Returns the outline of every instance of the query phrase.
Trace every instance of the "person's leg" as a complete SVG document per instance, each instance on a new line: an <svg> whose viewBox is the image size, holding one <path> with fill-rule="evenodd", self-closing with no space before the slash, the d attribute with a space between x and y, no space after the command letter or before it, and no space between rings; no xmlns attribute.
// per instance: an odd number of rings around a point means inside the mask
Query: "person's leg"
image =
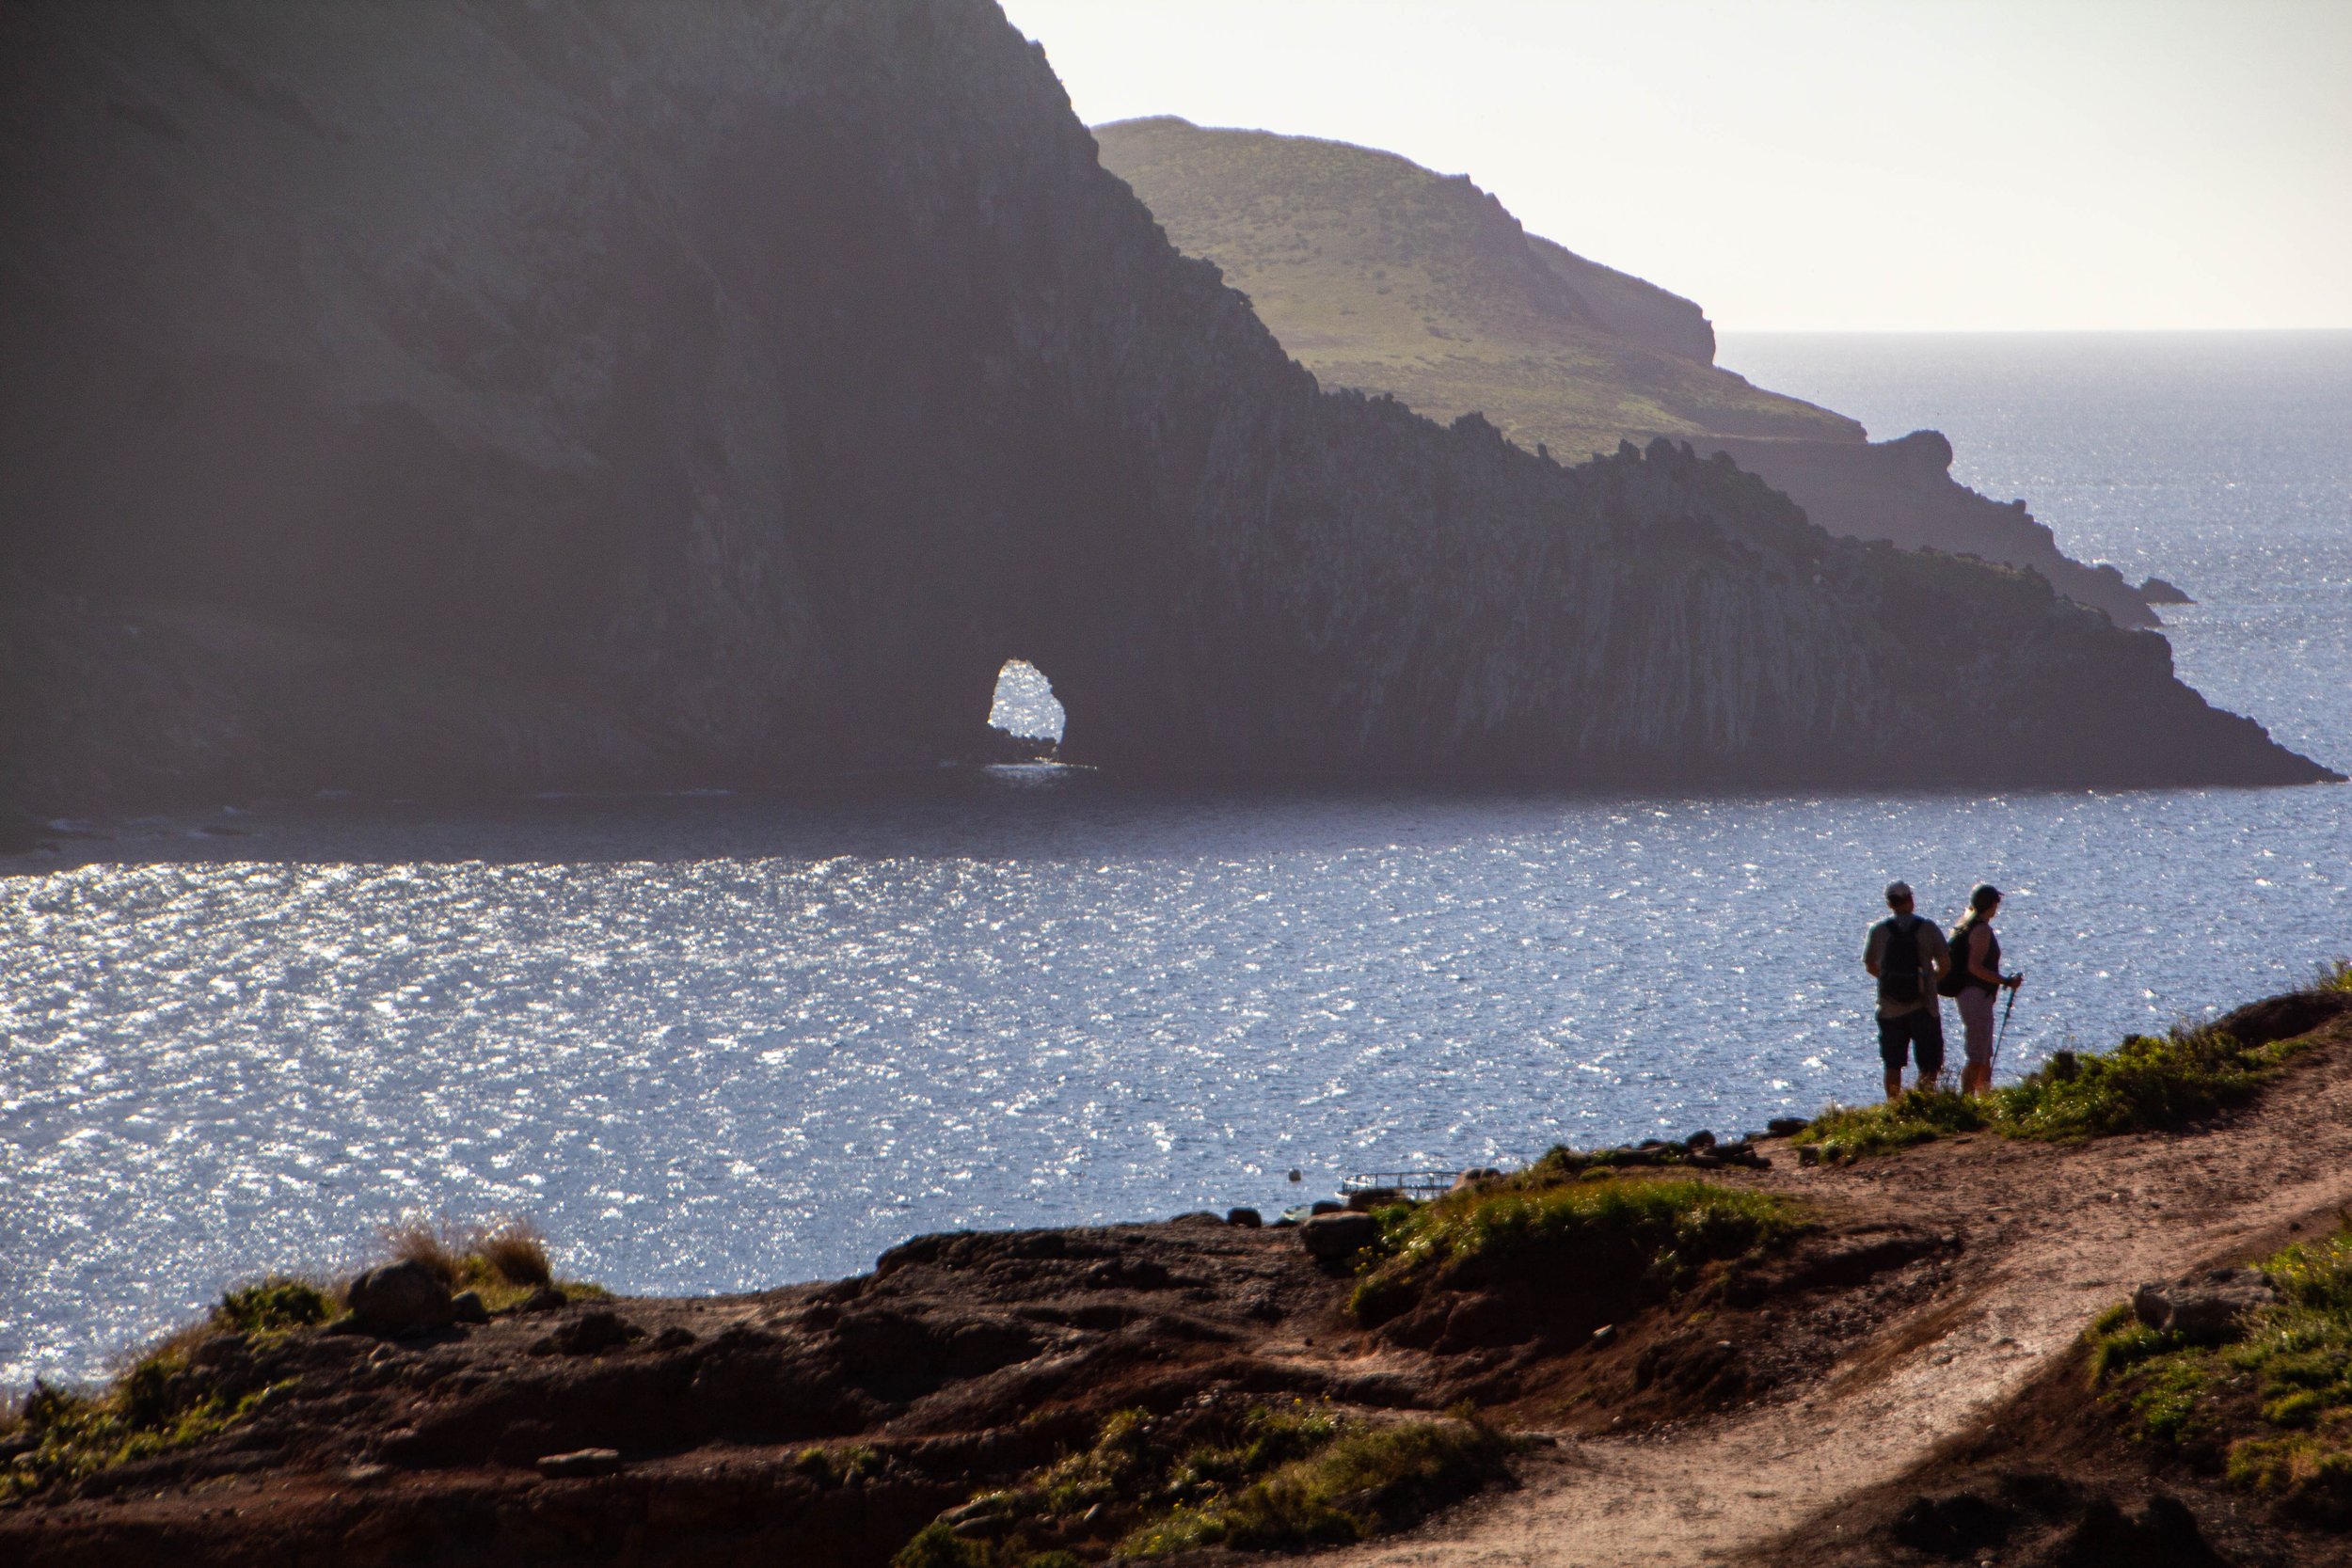
<svg viewBox="0 0 2352 1568"><path fill-rule="evenodd" d="M1966 1064L1963 1074L1963 1087L1972 1095L1988 1092L1991 1083L1994 1031L1994 1010L1992 993L1973 987L1963 991L1956 1001L1963 1023Z"/></svg>
<svg viewBox="0 0 2352 1568"><path fill-rule="evenodd" d="M1932 1004L1912 1015L1915 1051L1918 1068L1917 1086L1922 1092L1934 1088L1944 1069L1945 1050L1941 1021L1940 1005Z"/></svg>
<svg viewBox="0 0 2352 1568"><path fill-rule="evenodd" d="M1907 1061L1909 1035L1906 1021L1900 1017L1890 1018L1882 1015L1878 1020L1881 1054L1884 1069L1884 1086L1886 1099L1891 1102L1899 1099L1902 1093L1902 1072Z"/></svg>

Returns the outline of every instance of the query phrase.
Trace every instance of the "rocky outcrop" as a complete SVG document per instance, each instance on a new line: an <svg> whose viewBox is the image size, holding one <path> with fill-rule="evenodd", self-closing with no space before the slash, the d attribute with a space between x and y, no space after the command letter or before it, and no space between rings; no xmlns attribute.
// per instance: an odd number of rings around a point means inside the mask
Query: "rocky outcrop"
<svg viewBox="0 0 2352 1568"><path fill-rule="evenodd" d="M2106 613L2121 627L2149 627L2159 624L2145 591L2134 588L2112 564L2087 565L2063 554L2049 528L2034 519L2022 499L1999 504L1950 478L1953 449L1942 433L1925 429L1884 443L1714 437L1695 443L1701 451L1721 451L1802 503L1811 520L1839 535L1867 540L1885 539L1905 549L1934 549L2037 572L2064 596Z"/></svg>
<svg viewBox="0 0 2352 1568"><path fill-rule="evenodd" d="M1510 446L1481 419L1438 427L1388 400L1323 391L1208 264L1181 257L1097 152L1040 55L982 0L713 0L691 9L461 1L310 9L250 2L206 8L20 4L0 13L0 510L7 525L7 785L37 808L342 787L405 791L779 781L848 765L925 764L965 744L1008 657L1038 662L1070 711L1062 755L1147 773L1371 773L1704 781L2293 782L2324 774L2174 681L2164 644L2076 610L2039 578L1836 540L1750 475L1666 443L1570 470ZM1977 672L1954 705L1955 659Z"/></svg>

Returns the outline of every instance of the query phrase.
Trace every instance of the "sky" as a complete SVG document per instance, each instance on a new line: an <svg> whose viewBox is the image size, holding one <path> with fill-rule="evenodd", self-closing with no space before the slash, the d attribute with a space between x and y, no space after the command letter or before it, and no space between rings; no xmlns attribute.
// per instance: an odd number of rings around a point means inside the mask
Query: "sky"
<svg viewBox="0 0 2352 1568"><path fill-rule="evenodd" d="M1723 330L2051 330L2352 327L2352 0L1003 0L1013 24L1040 42L1089 124L1152 114L1349 141L1391 150L1493 191L1534 232L1701 301Z"/></svg>

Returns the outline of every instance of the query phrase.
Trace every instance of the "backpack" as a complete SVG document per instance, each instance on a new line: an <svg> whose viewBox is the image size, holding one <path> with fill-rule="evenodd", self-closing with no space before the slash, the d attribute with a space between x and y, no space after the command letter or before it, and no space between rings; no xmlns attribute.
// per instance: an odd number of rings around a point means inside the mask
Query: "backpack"
<svg viewBox="0 0 2352 1568"><path fill-rule="evenodd" d="M1961 995L1968 984L1965 955L1967 942L1974 929L1963 921L1956 924L1947 941L1948 956L1946 972L1937 983L1938 995L1954 999Z"/></svg>
<svg viewBox="0 0 2352 1568"><path fill-rule="evenodd" d="M1882 1001L1915 1003L1924 999L1918 933L1922 922L1915 917L1907 928L1899 920L1889 920L1887 940L1880 959L1879 994Z"/></svg>

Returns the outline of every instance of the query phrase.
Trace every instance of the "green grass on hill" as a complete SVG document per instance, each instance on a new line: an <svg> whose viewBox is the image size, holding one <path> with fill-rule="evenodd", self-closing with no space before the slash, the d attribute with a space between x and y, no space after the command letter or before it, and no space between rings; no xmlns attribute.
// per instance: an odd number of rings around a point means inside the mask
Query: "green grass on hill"
<svg viewBox="0 0 2352 1568"><path fill-rule="evenodd" d="M1329 385L1391 392L1420 412L1443 420L1475 409L1525 448L1546 443L1563 462L1614 450L1619 440L1726 435L1859 440L1861 428L1840 416L1759 388L1700 359L1645 345L1642 332L1626 335L1624 300L1647 286L1619 277L1597 309L1494 199L1461 178L1444 178L1395 155L1336 142L1198 127L1163 118L1096 128L1104 166L1130 182L1182 251L1216 261L1288 351ZM1652 289L1656 302L1688 309L1687 303Z"/></svg>
<svg viewBox="0 0 2352 1568"><path fill-rule="evenodd" d="M1974 1100L1945 1089L1908 1093L1898 1101L1857 1107L1831 1104L1794 1138L1833 1163L1878 1154L1958 1133L1987 1130L2012 1137L2067 1141L2179 1127L2248 1101L2306 1042L2291 1038L2250 1048L2213 1026L2177 1026L2162 1035L2134 1035L2106 1053L2060 1052L2023 1080ZM2313 988L2352 990L2352 964L2338 963L2322 972Z"/></svg>
<svg viewBox="0 0 2352 1568"><path fill-rule="evenodd" d="M189 1447L237 1423L284 1390L284 1383L231 1392L211 1384L196 1366L196 1351L211 1338L229 1333L261 1340L326 1322L334 1308L326 1292L306 1280L274 1277L226 1293L205 1321L170 1336L140 1355L103 1390L65 1389L40 1383L0 1418L0 1442L18 1450L11 1464L0 1469L0 1503L126 1464Z"/></svg>
<svg viewBox="0 0 2352 1568"><path fill-rule="evenodd" d="M2333 1526L2352 1525L2352 1229L2290 1246L2259 1264L2279 1294L2279 1303L2246 1319L2228 1343L2190 1345L2138 1323L2128 1305L2114 1307L2091 1326L2091 1382L2125 1411L2135 1437L2219 1464L2233 1483L2277 1500L2298 1514Z"/></svg>
<svg viewBox="0 0 2352 1568"><path fill-rule="evenodd" d="M1595 1275L1645 1280L1662 1292L1682 1283L1700 1264L1740 1256L1788 1234L1798 1222L1789 1201L1765 1193L1696 1180L1622 1177L1597 1170L1570 1176L1541 1161L1515 1177L1448 1194L1431 1202L1381 1211L1382 1241L1350 1299L1350 1310L1360 1322L1379 1323L1407 1308L1427 1284L1451 1278L1505 1276L1565 1259Z"/></svg>
<svg viewBox="0 0 2352 1568"><path fill-rule="evenodd" d="M1105 1559L1152 1559L1218 1546L1253 1551L1292 1551L1349 1543L1405 1527L1501 1476L1510 1441L1469 1416L1375 1422L1299 1400L1255 1402L1231 1399L1161 1415L1132 1408L1109 1416L1090 1447L1073 1451L1008 1488L981 1493L920 1530L894 1559L894 1568L1064 1568Z"/></svg>
<svg viewBox="0 0 2352 1568"><path fill-rule="evenodd" d="M0 1411L0 1505L53 1486L89 1478L115 1466L158 1456L202 1442L248 1417L291 1387L290 1379L253 1388L207 1366L199 1353L214 1340L241 1336L241 1360L285 1335L327 1325L338 1317L341 1288L294 1276L275 1275L226 1292L205 1318L154 1343L103 1386L59 1388L39 1381L24 1397ZM556 1279L543 1236L526 1223L514 1220L499 1226L458 1229L412 1222L395 1227L384 1238L393 1258L418 1260L453 1291L474 1289L491 1312L510 1307L551 1282L574 1299L603 1299L609 1293L593 1283Z"/></svg>

